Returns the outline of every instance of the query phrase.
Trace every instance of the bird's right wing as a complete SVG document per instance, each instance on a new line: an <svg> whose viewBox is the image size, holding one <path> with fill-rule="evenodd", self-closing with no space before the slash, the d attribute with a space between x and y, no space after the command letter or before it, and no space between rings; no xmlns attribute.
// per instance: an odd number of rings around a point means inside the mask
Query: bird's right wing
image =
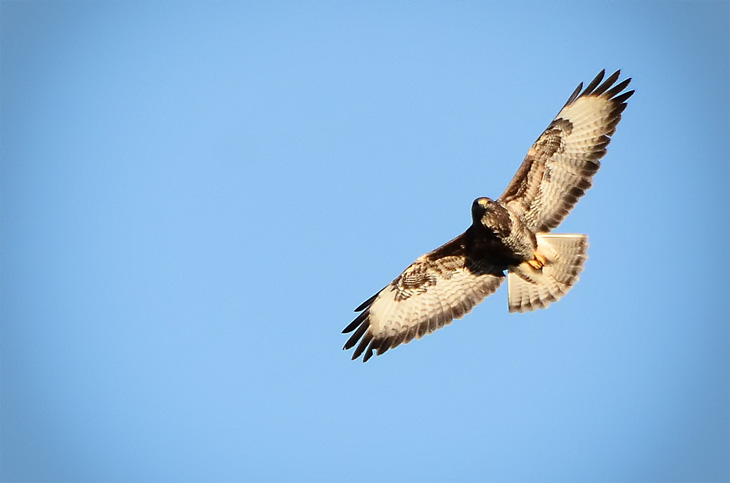
<svg viewBox="0 0 730 483"><path fill-rule="evenodd" d="M420 257L392 282L377 294L358 307L356 311L361 312L355 320L344 329L343 333L354 332L345 345L344 350L357 346L353 354L353 360L364 353L363 362L367 361L376 352L378 356L390 349L430 333L465 315L477 304L497 289L505 277L503 271L482 260L475 260L468 255L466 232L434 251Z"/></svg>
<svg viewBox="0 0 730 483"><path fill-rule="evenodd" d="M511 211L519 215L533 232L547 232L558 225L592 184L592 178L599 168L600 160L603 156L629 99L635 91L625 91L631 79L626 79L616 84L620 75L620 70L614 73L601 83L605 74L603 70L583 91L581 83L555 118L529 150L518 171L499 200Z"/></svg>

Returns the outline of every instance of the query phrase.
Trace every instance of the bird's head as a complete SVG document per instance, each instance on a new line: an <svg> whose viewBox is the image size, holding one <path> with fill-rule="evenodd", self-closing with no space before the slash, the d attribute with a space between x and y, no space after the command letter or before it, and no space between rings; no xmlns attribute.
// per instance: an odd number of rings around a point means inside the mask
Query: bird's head
<svg viewBox="0 0 730 483"><path fill-rule="evenodd" d="M481 197L476 199L475 199L472 205L472 214L473 222L477 224L481 223L484 217L489 211L493 211L497 205L493 200L487 197Z"/></svg>
<svg viewBox="0 0 730 483"><path fill-rule="evenodd" d="M487 197L480 197L473 202L472 211L473 225L487 228L496 233L500 233L509 229L510 219L509 214L505 208L499 203Z"/></svg>

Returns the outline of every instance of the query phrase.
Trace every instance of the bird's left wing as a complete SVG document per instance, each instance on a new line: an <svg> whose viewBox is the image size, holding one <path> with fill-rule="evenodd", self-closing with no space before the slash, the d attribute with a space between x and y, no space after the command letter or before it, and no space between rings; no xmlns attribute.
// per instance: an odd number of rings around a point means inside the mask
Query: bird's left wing
<svg viewBox="0 0 730 483"><path fill-rule="evenodd" d="M626 101L635 91L624 91L631 79L627 79L617 84L621 71L616 72L601 83L606 72L602 71L583 91L581 83L552 122L532 146L518 171L499 200L524 220L533 232L546 232L558 226L580 198L591 185L593 176L600 167L600 160L606 153L606 149L626 106Z"/></svg>
<svg viewBox="0 0 730 483"><path fill-rule="evenodd" d="M469 256L468 237L465 233L435 250L419 258L391 283L356 309L360 313L355 320L344 329L343 333L354 332L344 346L345 351L357 345L353 355L353 360L364 353L363 362L367 361L375 352L379 356L389 349L422 337L448 324L454 319L462 317L485 298L496 290L505 277L503 271L482 260L477 260Z"/></svg>

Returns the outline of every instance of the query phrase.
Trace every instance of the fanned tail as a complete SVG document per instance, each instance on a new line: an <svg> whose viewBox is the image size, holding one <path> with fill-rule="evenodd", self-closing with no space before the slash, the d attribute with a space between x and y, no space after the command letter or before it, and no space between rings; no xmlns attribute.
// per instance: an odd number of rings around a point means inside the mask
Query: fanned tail
<svg viewBox="0 0 730 483"><path fill-rule="evenodd" d="M588 241L587 236L578 234L536 234L537 242L536 259L510 268L508 272L508 296L510 312L522 312L545 308L565 295L577 281L580 273L587 258Z"/></svg>

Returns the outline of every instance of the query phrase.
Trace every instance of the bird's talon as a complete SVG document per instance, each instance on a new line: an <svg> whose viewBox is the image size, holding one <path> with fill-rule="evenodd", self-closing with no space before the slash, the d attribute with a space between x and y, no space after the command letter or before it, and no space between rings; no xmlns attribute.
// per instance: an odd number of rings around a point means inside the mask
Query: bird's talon
<svg viewBox="0 0 730 483"><path fill-rule="evenodd" d="M537 253L535 253L535 258L527 262L530 266L537 270L541 270L545 265L547 261L543 256Z"/></svg>

